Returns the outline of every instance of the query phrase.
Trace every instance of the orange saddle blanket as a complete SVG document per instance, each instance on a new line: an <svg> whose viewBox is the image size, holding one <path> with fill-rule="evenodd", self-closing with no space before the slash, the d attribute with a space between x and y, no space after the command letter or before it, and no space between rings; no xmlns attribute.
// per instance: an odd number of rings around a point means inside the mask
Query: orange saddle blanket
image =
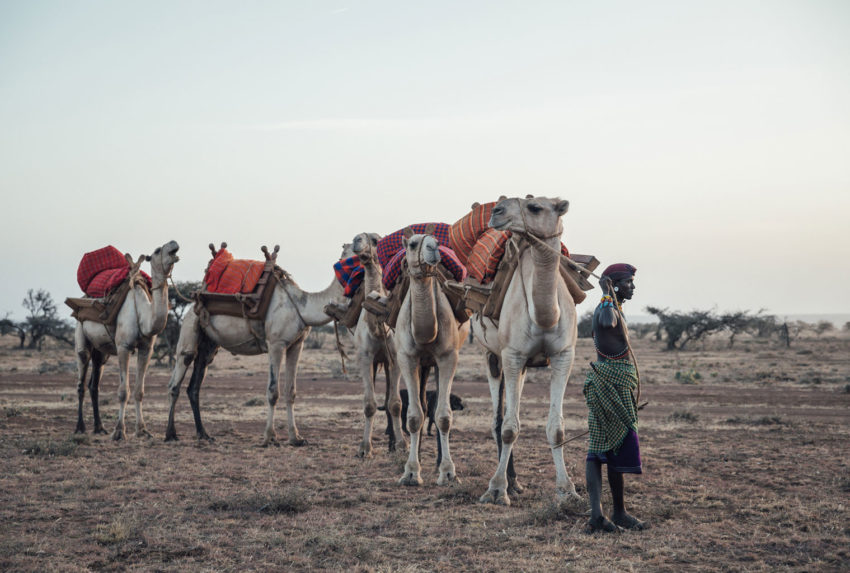
<svg viewBox="0 0 850 573"><path fill-rule="evenodd" d="M248 294L253 292L262 274L265 263L261 261L241 259L235 259L226 249L221 248L211 262L204 278L207 291L216 293L231 294L241 293Z"/></svg>

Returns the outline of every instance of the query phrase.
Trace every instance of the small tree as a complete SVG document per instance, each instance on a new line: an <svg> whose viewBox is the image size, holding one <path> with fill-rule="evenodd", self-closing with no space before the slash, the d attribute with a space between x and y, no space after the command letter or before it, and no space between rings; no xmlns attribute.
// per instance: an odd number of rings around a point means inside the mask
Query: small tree
<svg viewBox="0 0 850 573"><path fill-rule="evenodd" d="M25 323L14 321L8 318L8 312L3 319L0 319L0 335L15 334L19 339L19 348L24 348L26 333Z"/></svg>
<svg viewBox="0 0 850 573"><path fill-rule="evenodd" d="M689 313L671 312L666 309L661 309L654 307L646 307L648 312L658 317L659 321L657 333L663 332L667 338L667 350L683 350L688 343L698 341L706 336L723 329L723 321L711 311L694 310Z"/></svg>
<svg viewBox="0 0 850 573"><path fill-rule="evenodd" d="M23 327L29 338L28 348L41 350L44 339L49 336L69 344L73 345L73 326L58 317L57 308L50 294L44 289L35 290L29 289L27 295L22 304L28 312L28 316L23 323ZM24 338L22 336L21 340L23 345Z"/></svg>
<svg viewBox="0 0 850 573"><path fill-rule="evenodd" d="M812 327L815 334L819 337L825 333L830 332L835 330L835 327L831 321L825 320L821 320Z"/></svg>

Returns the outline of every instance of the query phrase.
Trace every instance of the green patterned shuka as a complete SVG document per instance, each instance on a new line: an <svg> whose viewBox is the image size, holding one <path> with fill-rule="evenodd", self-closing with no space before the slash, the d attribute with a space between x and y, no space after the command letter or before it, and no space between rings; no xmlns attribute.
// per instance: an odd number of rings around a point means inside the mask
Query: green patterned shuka
<svg viewBox="0 0 850 573"><path fill-rule="evenodd" d="M583 390L588 408L589 442L588 452L595 453L613 451L617 453L630 429L637 430L637 407L634 393L638 385L637 371L634 365L627 359L605 360L591 363L591 368L587 375Z"/></svg>

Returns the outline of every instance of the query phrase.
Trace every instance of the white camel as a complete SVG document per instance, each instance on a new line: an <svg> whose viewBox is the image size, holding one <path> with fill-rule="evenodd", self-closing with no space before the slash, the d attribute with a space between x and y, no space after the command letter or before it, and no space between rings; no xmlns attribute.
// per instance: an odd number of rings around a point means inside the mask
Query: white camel
<svg viewBox="0 0 850 573"><path fill-rule="evenodd" d="M433 361L437 367L438 389L436 416L442 458L439 465L438 485L444 485L458 480L449 447L449 435L453 418L449 400L453 380L458 360L458 352L468 336L469 321L459 325L451 306L435 277L436 266L441 260L437 239L430 235L415 235L403 241L410 280L410 287L400 309L396 327L396 356L406 385L409 401L407 417L407 426L411 438L408 458L400 484L414 486L422 484L419 450L424 417L421 399L423 382L420 377L420 363Z"/></svg>
<svg viewBox="0 0 850 573"><path fill-rule="evenodd" d="M151 263L152 288L150 293L136 280L122 305L113 329L101 323L90 321L78 321L75 331L75 353L77 365L78 419L75 433L82 433L86 431L82 413L85 390L85 380L90 363L92 368L89 386L94 418L94 433L106 434L101 422L98 403L99 385L104 365L110 355L117 355L119 363L119 377L118 392L119 412L116 427L112 435L113 440L122 440L125 436L125 412L129 397L129 365L131 352L136 351L136 375L133 391L136 415L136 437L151 436L146 427L142 412L142 401L144 393L144 380L157 335L166 327L168 309L168 292L166 281L177 261L178 243L170 241L145 258Z"/></svg>
<svg viewBox="0 0 850 573"><path fill-rule="evenodd" d="M298 433L294 413L297 368L304 341L312 327L327 324L332 319L322 311L328 303L342 301L343 288L335 277L329 286L320 292L305 292L292 280L277 281L265 288L274 288L264 321L224 315L211 315L208 322L202 324L197 313L189 312L184 319L176 348L177 360L169 382L170 406L165 440L178 440L174 424L174 412L181 385L189 365L195 362L187 392L193 412L198 439L212 440L205 430L200 417L199 393L207 368L220 347L237 355L254 355L269 353L269 378L267 392L268 415L262 445L277 444L274 422L275 407L280 395L281 366L285 355L285 365L283 373L284 395L288 419L288 443L300 447L308 442ZM350 243L343 246L342 258L351 256Z"/></svg>
<svg viewBox="0 0 850 573"><path fill-rule="evenodd" d="M400 374L395 358L395 350L392 330L372 313L362 309L353 335L358 365L364 385L364 405L365 425L363 438L357 457L371 457L372 451L371 441L373 421L377 408L375 394L375 376L378 364L383 364L386 373L387 383L385 403L391 422L389 437L389 450L394 451L397 443L405 443L400 420L402 405L399 392L399 382ZM352 251L359 259L365 271L363 281L360 287L367 295L376 292L383 297L387 294L382 283L382 269L376 253L377 242L381 238L373 233L361 233L355 237L352 243Z"/></svg>
<svg viewBox="0 0 850 573"><path fill-rule="evenodd" d="M499 230L509 230L520 237L529 235L530 247L523 252L509 284L498 323L486 318L472 317L474 335L492 355L487 373L493 404L493 431L499 445L499 464L480 502L510 505L509 493L522 491L509 467L513 448L520 431L519 407L528 360L541 354L549 359L552 372L550 388L550 407L545 434L551 447L564 440L563 413L563 397L573 362L577 332L576 307L559 272L560 237L563 231L561 216L567 212L569 203L563 200L529 196L524 199L515 198L500 200L491 213L490 227ZM579 498L566 470L562 448L552 448L556 477L556 494L559 501ZM505 400L505 419L501 420L501 385L499 365L504 378Z"/></svg>

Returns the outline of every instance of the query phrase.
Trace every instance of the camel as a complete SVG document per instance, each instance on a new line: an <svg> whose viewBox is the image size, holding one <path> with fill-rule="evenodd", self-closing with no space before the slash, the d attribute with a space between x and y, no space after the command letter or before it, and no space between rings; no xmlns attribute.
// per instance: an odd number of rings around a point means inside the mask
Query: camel
<svg viewBox="0 0 850 573"><path fill-rule="evenodd" d="M208 322L202 323L197 313L190 311L184 319L176 348L177 360L169 382L170 406L165 441L178 440L174 424L174 412L181 385L189 365L195 361L187 392L193 412L198 440L214 441L205 430L200 417L199 392L208 367L220 347L238 355L254 355L269 353L269 377L266 396L269 413L261 446L278 445L274 424L275 407L280 395L281 366L285 355L285 367L283 371L284 395L288 419L288 443L293 446L304 446L307 442L297 430L294 413L297 368L304 341L313 326L320 326L330 322L331 318L322 311L327 303L340 301L343 297L343 288L335 277L329 286L318 292L305 292L293 280L279 281L266 287L274 289L264 321L224 315L210 315ZM342 259L351 256L350 243L343 246Z"/></svg>
<svg viewBox="0 0 850 573"><path fill-rule="evenodd" d="M366 458L371 457L372 449L371 440L373 421L377 408L374 389L376 372L379 364L384 364L387 381L385 404L390 423L389 440L389 451L395 451L396 443L404 443L400 416L402 407L399 392L399 383L400 373L394 357L395 351L392 331L373 314L363 308L353 334L358 366L364 383L364 404L365 426L363 438L358 453L358 457ZM366 294L375 293L383 297L387 294L382 284L382 269L377 257L376 246L380 238L377 234L362 233L353 238L352 251L359 259L365 271L364 280L360 287Z"/></svg>
<svg viewBox="0 0 850 573"><path fill-rule="evenodd" d="M424 380L421 375L420 364L432 362L437 365L438 392L436 414L442 460L439 465L438 485L459 482L449 450L449 434L453 418L449 400L452 383L457 364L459 350L468 336L469 321L459 325L449 302L435 277L436 267L441 258L437 241L433 236L417 234L403 240L407 252L405 258L410 278L410 287L402 303L396 326L396 355L409 398L407 425L411 438L408 458L399 484L417 487L422 484L419 448L424 421L424 414L421 400L424 393Z"/></svg>
<svg viewBox="0 0 850 573"><path fill-rule="evenodd" d="M530 247L523 252L507 290L499 321L473 315L473 334L488 352L488 378L493 406L493 432L499 451L499 464L480 502L510 505L509 493L519 493L522 489L516 480L512 465L512 450L520 431L519 407L528 361L541 354L549 359L552 370L550 389L550 407L546 430L547 438L552 450L556 474L556 496L560 502L580 499L566 471L562 448L553 447L564 440L563 415L563 397L573 362L577 331L576 307L559 273L560 236L563 230L561 218L568 210L569 201L539 197L528 196L524 199L514 198L500 200L493 210L489 225L496 230L508 230L521 237L529 237ZM502 391L504 387L505 413L502 419Z"/></svg>
<svg viewBox="0 0 850 573"><path fill-rule="evenodd" d="M103 367L110 355L117 355L119 363L119 378L118 391L119 413L117 423L111 438L117 441L125 438L125 411L129 398L129 365L131 352L137 352L136 375L133 391L136 415L136 437L152 437L146 428L142 412L142 401L144 393L144 380L157 336L166 326L168 310L168 291L166 282L178 257L179 244L171 241L154 250L154 254L143 258L151 263L152 288L149 295L145 287L134 281L135 276L130 276L133 287L126 297L118 313L114 329L97 322L82 320L76 324L74 343L77 366L78 420L75 433L85 433L86 429L83 419L83 406L86 376L90 363L92 368L89 386L96 434L106 434L100 419L98 397ZM137 270L142 261L142 257L133 268ZM132 264L130 256L126 255L128 262Z"/></svg>

